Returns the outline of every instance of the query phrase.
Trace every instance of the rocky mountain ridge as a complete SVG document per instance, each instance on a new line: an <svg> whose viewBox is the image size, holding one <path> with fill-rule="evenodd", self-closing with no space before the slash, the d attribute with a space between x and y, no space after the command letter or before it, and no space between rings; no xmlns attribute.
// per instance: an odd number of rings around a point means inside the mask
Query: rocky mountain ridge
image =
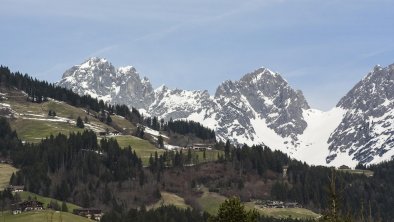
<svg viewBox="0 0 394 222"><path fill-rule="evenodd" d="M131 66L116 68L105 59L94 57L87 60L82 64L73 66L64 73L62 79L56 84L70 89L79 94L87 94L110 103L119 104L132 104L133 107L140 109L147 109L154 100L154 91L150 82L146 77L141 79L135 68Z"/></svg>
<svg viewBox="0 0 394 222"><path fill-rule="evenodd" d="M368 163L374 163L390 159L394 156L393 142L394 128L392 118L394 114L394 65L385 68L376 67L345 96L340 101L336 107L327 112L311 109L301 91L292 89L290 85L277 73L265 68L260 68L245 75L239 81L226 81L219 85L213 97L206 91L192 91L177 89L170 89L166 86L162 86L154 90L147 78L141 78L136 70L132 67L116 68L105 59L97 58L91 58L80 65L74 66L65 72L62 79L56 84L71 89L80 94L88 94L114 104L125 104L139 109L146 114L166 119L187 119L197 121L208 127L215 129L218 139L224 140L229 139L240 145L244 143L250 145L263 143L275 149L279 149L298 159L317 165L340 165L344 164L354 166L359 162Z"/></svg>

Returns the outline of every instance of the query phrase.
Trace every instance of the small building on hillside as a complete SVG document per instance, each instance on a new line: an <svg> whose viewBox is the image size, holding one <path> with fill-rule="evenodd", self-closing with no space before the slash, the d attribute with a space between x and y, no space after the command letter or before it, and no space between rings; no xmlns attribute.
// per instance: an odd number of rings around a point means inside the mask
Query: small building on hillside
<svg viewBox="0 0 394 222"><path fill-rule="evenodd" d="M74 209L73 212L74 214L91 219L93 219L97 221L100 221L103 215L103 213L101 209L93 208L82 208L78 209Z"/></svg>
<svg viewBox="0 0 394 222"><path fill-rule="evenodd" d="M283 178L286 178L287 177L287 173L288 167L286 164L285 166L283 166L282 170L282 174Z"/></svg>
<svg viewBox="0 0 394 222"><path fill-rule="evenodd" d="M197 144L193 144L191 148L195 150L203 151L206 150L212 150L213 146L212 144L199 144L195 143Z"/></svg>
<svg viewBox="0 0 394 222"><path fill-rule="evenodd" d="M12 165L13 163L13 162L10 158L0 157L0 163L4 164L8 164Z"/></svg>
<svg viewBox="0 0 394 222"><path fill-rule="evenodd" d="M351 168L345 165L342 165L338 168L341 170L350 170Z"/></svg>
<svg viewBox="0 0 394 222"><path fill-rule="evenodd" d="M16 186L12 185L8 185L6 189L12 192L12 193L23 192L25 187L22 185Z"/></svg>
<svg viewBox="0 0 394 222"><path fill-rule="evenodd" d="M120 135L120 132L118 131L114 131L113 130L112 135Z"/></svg>
<svg viewBox="0 0 394 222"><path fill-rule="evenodd" d="M107 136L107 132L103 131L101 131L97 133L99 134L97 135L102 136Z"/></svg>
<svg viewBox="0 0 394 222"><path fill-rule="evenodd" d="M42 202L35 200L27 200L29 201L25 201L15 204L14 204L11 206L12 214L19 214L23 212L32 211L37 211L42 210L44 209L43 204Z"/></svg>
<svg viewBox="0 0 394 222"><path fill-rule="evenodd" d="M12 204L14 205L11 205L11 211L13 215L21 214L22 212L22 210L20 206L16 204Z"/></svg>

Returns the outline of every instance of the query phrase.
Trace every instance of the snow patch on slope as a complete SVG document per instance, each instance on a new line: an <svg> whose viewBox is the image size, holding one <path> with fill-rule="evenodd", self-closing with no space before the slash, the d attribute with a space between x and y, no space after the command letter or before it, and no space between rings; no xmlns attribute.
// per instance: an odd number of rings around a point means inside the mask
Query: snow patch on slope
<svg viewBox="0 0 394 222"><path fill-rule="evenodd" d="M304 110L303 114L304 118L308 125L303 134L299 136L300 144L300 149L295 153L293 157L300 160L308 162L310 164L317 165L321 165L326 163L326 158L329 153L328 146L329 148L328 140L332 132L337 128L346 112L346 110L339 108L334 108L329 111L325 112L318 110L314 109ZM336 161L329 165L338 165ZM343 164L342 161L339 165Z"/></svg>

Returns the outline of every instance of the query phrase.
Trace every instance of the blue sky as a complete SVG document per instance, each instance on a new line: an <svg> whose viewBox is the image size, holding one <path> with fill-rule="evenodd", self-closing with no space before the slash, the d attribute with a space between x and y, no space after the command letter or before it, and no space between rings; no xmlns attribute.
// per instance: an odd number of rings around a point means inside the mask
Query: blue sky
<svg viewBox="0 0 394 222"><path fill-rule="evenodd" d="M296 89L301 89L312 107L327 110L332 107L377 63L385 66L394 62L394 1L380 0L246 0L239 1L225 0L146 0L142 1L124 0L69 0L65 1L43 0L2 0L0 10L0 63L11 68L51 82L59 80L66 69L92 56L105 57L116 66L133 65L143 76L147 76L155 87L165 84L172 88L193 89L208 89L212 94L221 82L228 79L237 80L243 75L263 66L278 72Z"/></svg>

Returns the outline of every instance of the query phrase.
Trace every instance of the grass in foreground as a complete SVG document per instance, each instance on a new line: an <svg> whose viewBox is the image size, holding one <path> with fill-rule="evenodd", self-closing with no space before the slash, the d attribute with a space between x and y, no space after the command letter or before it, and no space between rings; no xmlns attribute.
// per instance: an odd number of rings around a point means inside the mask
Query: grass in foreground
<svg viewBox="0 0 394 222"><path fill-rule="evenodd" d="M10 179L12 175L12 173L14 173L19 169L17 169L12 166L8 164L0 164L0 190L3 190L9 183Z"/></svg>
<svg viewBox="0 0 394 222"><path fill-rule="evenodd" d="M59 201L55 199L47 197L45 197L29 192L25 191L23 192L18 193L20 196L22 200L28 200L29 196L33 199L37 198L37 201L44 203L44 207L48 207L46 206L52 201L57 201L60 207L62 205L62 201ZM70 203L66 203L67 207L69 212L72 213L74 209L75 209L82 208L74 204Z"/></svg>
<svg viewBox="0 0 394 222"><path fill-rule="evenodd" d="M20 214L14 215L13 215L9 212L4 212L6 213L0 215L0 220L8 222L43 222L47 221L56 222L90 222L94 221L80 216L78 216L70 213L62 212L57 212L50 210L41 210L43 211L24 212Z"/></svg>

